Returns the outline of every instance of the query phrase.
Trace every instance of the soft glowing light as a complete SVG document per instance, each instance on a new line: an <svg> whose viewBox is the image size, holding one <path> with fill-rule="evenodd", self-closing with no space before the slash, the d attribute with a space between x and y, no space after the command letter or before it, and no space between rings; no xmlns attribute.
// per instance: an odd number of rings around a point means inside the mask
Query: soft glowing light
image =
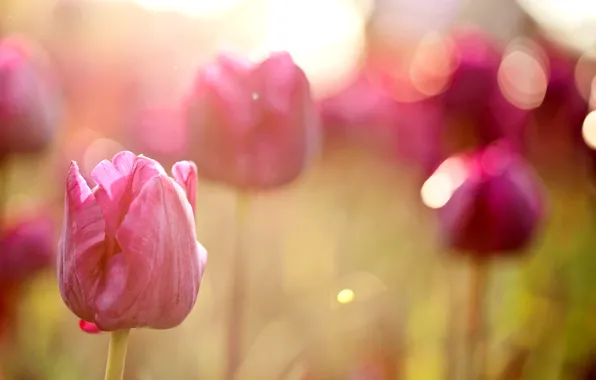
<svg viewBox="0 0 596 380"><path fill-rule="evenodd" d="M275 51L284 50L289 52L299 66L303 68L313 85L313 91L315 95L322 96L332 92L345 83L347 79L353 75L358 68L364 47L364 19L354 4L339 0L274 0L268 19L267 37L264 43L266 49Z"/></svg>
<svg viewBox="0 0 596 380"><path fill-rule="evenodd" d="M227 12L240 4L244 0L132 0L138 5L148 10L156 12L174 12L197 17L216 17Z"/></svg>
<svg viewBox="0 0 596 380"><path fill-rule="evenodd" d="M587 116L584 121L582 129L582 135L585 142L591 149L596 149L596 111L591 111Z"/></svg>
<svg viewBox="0 0 596 380"><path fill-rule="evenodd" d="M463 183L468 175L468 171L464 161L460 158L449 158L426 180L421 189L421 195L422 201L428 208L437 209L446 205L451 198L453 194Z"/></svg>
<svg viewBox="0 0 596 380"><path fill-rule="evenodd" d="M545 95L548 82L548 78L542 52L536 45L527 40L516 40L510 45L505 54L501 63L498 74L498 81L499 87L505 98L512 104L521 109L532 109L541 105Z"/></svg>
<svg viewBox="0 0 596 380"><path fill-rule="evenodd" d="M337 301L342 304L346 304L352 302L354 299L355 295L352 289L342 289L337 295Z"/></svg>
<svg viewBox="0 0 596 380"><path fill-rule="evenodd" d="M596 2L592 0L517 0L520 4L546 31L552 37L565 44L579 50L584 51L593 50L596 39Z"/></svg>
<svg viewBox="0 0 596 380"><path fill-rule="evenodd" d="M583 99L588 101L595 96L594 95L592 89L593 81L596 76L596 54L591 53L589 54L583 54L577 61L574 74L576 87Z"/></svg>
<svg viewBox="0 0 596 380"><path fill-rule="evenodd" d="M83 160L83 168L86 173L90 173L99 162L107 157L111 157L124 149L121 144L113 140L106 138L98 138L91 143L87 148L84 153Z"/></svg>
<svg viewBox="0 0 596 380"><path fill-rule="evenodd" d="M452 41L447 38L436 33L430 33L421 40L410 64L410 79L413 85L418 91L427 96L437 95L445 90L449 82L449 78L455 67L455 63L453 57L453 46Z"/></svg>

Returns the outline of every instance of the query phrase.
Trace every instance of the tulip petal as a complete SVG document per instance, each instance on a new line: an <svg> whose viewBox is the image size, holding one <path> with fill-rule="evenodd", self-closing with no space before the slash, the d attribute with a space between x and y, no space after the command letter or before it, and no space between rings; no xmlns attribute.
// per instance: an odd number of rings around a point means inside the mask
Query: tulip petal
<svg viewBox="0 0 596 380"><path fill-rule="evenodd" d="M172 168L172 172L173 176L176 181L185 191L188 200L194 212L196 204L197 178L197 167L193 162L189 161L182 161L174 164Z"/></svg>
<svg viewBox="0 0 596 380"><path fill-rule="evenodd" d="M58 274L61 294L67 306L79 317L88 320L92 320L94 316L93 304L92 300L101 276L101 270L105 249L105 224L102 212L94 195L81 175L75 162L72 162L68 173L66 191L65 214L62 236L59 248Z"/></svg>
<svg viewBox="0 0 596 380"><path fill-rule="evenodd" d="M131 172L133 168L135 160L137 157L135 154L129 151L123 151L118 153L113 157L112 162L118 171L119 171L123 174L127 174Z"/></svg>
<svg viewBox="0 0 596 380"><path fill-rule="evenodd" d="M263 61L259 67L259 71L265 88L264 99L270 107L278 113L285 114L289 112L291 108L292 98L296 84L297 75L300 70L293 61L290 55L286 52L279 52L273 54L267 59Z"/></svg>
<svg viewBox="0 0 596 380"><path fill-rule="evenodd" d="M97 183L97 187L94 189L94 193L100 206L104 216L106 224L106 232L109 237L113 237L117 228L120 217L120 200L126 189L127 185L127 174L123 173L111 162L107 160L103 160L95 167L91 173L91 178Z"/></svg>
<svg viewBox="0 0 596 380"><path fill-rule="evenodd" d="M97 301L97 314L95 320L99 327L105 331L143 326L159 329L171 328L181 323L191 310L196 300L206 255L199 247L196 241L194 215L182 189L165 175L159 175L149 180L132 203L129 210L116 235L122 253L112 256L108 265L108 280Z"/></svg>
<svg viewBox="0 0 596 380"><path fill-rule="evenodd" d="M91 176L98 186L95 190L95 195L105 217L108 239L111 240L115 235L115 233L133 199L140 191L142 187L148 179L165 172L159 163L149 158L141 156L137 157L132 152L124 151L115 155L112 162L104 160L97 165L92 172Z"/></svg>
<svg viewBox="0 0 596 380"><path fill-rule="evenodd" d="M97 326L95 323L89 322L82 319L79 322L79 328L83 331L90 334L97 334L101 333L101 331Z"/></svg>

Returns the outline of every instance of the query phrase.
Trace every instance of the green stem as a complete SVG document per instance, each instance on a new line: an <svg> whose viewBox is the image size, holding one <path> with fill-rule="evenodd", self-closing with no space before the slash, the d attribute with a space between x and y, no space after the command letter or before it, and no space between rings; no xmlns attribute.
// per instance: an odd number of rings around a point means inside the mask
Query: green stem
<svg viewBox="0 0 596 380"><path fill-rule="evenodd" d="M484 336L485 312L485 300L487 285L488 263L483 259L471 261L470 270L469 297L469 311L467 331L467 353L466 357L467 367L467 380L483 380L486 376L486 348Z"/></svg>
<svg viewBox="0 0 596 380"><path fill-rule="evenodd" d="M9 193L8 195L9 186L10 172L9 170L10 168L7 156L0 155L0 228L4 226L4 222L6 217L6 209L8 201Z"/></svg>
<svg viewBox="0 0 596 380"><path fill-rule="evenodd" d="M250 213L250 198L249 194L239 191L237 194L236 217L236 230L235 255L232 262L232 292L230 300L228 327L227 358L226 379L233 380L240 365L242 360L242 351L244 303L246 299L246 281L248 265L246 265L244 233Z"/></svg>
<svg viewBox="0 0 596 380"><path fill-rule="evenodd" d="M105 377L105 380L122 380L123 378L126 356L128 341L128 337L130 332L129 328L124 330L115 331L111 333Z"/></svg>

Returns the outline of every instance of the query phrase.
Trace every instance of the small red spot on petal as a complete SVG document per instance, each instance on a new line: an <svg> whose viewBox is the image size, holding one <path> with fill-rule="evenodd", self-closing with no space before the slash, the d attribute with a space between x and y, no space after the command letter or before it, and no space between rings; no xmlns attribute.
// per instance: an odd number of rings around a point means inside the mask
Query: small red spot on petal
<svg viewBox="0 0 596 380"><path fill-rule="evenodd" d="M85 332L91 334L96 334L101 333L101 331L97 326L96 324L82 320L80 320L79 323L79 327Z"/></svg>

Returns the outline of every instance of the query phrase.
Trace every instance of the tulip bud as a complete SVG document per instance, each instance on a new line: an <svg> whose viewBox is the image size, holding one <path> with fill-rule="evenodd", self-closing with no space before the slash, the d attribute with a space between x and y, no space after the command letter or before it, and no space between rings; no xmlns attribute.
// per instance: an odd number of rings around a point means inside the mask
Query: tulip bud
<svg viewBox="0 0 596 380"><path fill-rule="evenodd" d="M58 278L62 298L71 311L84 321L94 323L102 332L141 327L165 329L177 326L188 316L196 301L207 258L207 252L196 239L195 224L193 210L196 187L196 168L192 162L177 162L172 171L174 178L168 177L161 165L152 159L125 151L117 154L111 162L104 159L90 174L97 186L91 190L82 177L76 164L72 163L67 177L65 217L59 252Z"/></svg>
<svg viewBox="0 0 596 380"><path fill-rule="evenodd" d="M321 118L327 135L344 136L356 135L361 138L373 134L383 134L386 129L394 130L397 119L395 113L396 101L381 89L374 86L363 74L337 93L320 102Z"/></svg>
<svg viewBox="0 0 596 380"><path fill-rule="evenodd" d="M499 67L501 55L494 42L487 36L475 31L462 31L454 36L456 68L453 73L451 83L447 90L445 98L447 106L453 111L467 113L475 113L482 112L489 100L497 83L497 74Z"/></svg>
<svg viewBox="0 0 596 380"><path fill-rule="evenodd" d="M543 214L542 192L540 182L532 169L526 162L504 143L500 142L468 155L455 156L445 161L427 182L425 186L434 186L435 195L439 191L445 192L443 202L433 204L439 209L438 216L443 239L449 247L472 254L485 256L519 251L529 243Z"/></svg>
<svg viewBox="0 0 596 380"><path fill-rule="evenodd" d="M29 44L18 38L13 37L0 41L0 154L33 152L42 149L49 144L58 122L57 94L50 77L42 67L40 62L35 59L33 50Z"/></svg>
<svg viewBox="0 0 596 380"><path fill-rule="evenodd" d="M309 83L304 73L287 53L275 53L257 65L226 55L221 55L217 61L201 70L194 91L188 99L188 121L191 135L190 151L197 164L199 174L212 180L219 181L240 189L264 189L284 185L296 179L311 161L319 147L320 125L317 112L311 96Z"/></svg>

